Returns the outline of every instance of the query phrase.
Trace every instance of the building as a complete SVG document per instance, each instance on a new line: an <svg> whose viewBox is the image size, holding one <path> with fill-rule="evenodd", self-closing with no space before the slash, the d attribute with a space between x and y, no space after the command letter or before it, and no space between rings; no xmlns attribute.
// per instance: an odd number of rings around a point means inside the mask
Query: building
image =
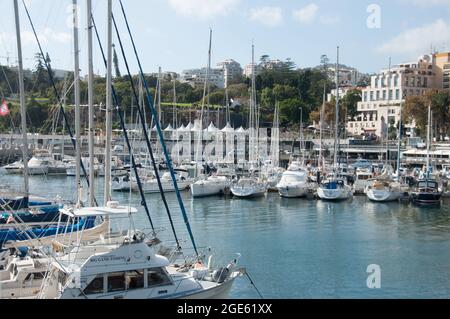
<svg viewBox="0 0 450 319"><path fill-rule="evenodd" d="M440 84L442 84L442 86L437 88L442 89L450 89L450 52L445 52L447 53L436 53L434 56L434 63L436 75L436 81Z"/></svg>
<svg viewBox="0 0 450 319"><path fill-rule="evenodd" d="M364 88L352 86L346 86L344 87L340 87L339 90L339 96L341 99L346 96L349 91L356 90L362 91ZM331 102L334 97L336 97L336 93L337 91L336 89L332 89L331 91L332 92L327 94L327 102Z"/></svg>
<svg viewBox="0 0 450 319"><path fill-rule="evenodd" d="M362 101L358 103L357 110L358 114L354 120L347 123L347 129L349 133L356 135L360 135L368 133L372 133L385 138L389 126L396 126L400 118L400 105L405 102L406 97L411 96L420 96L425 94L429 89L441 89L445 87L445 79L448 79L448 72L444 67L448 67L450 71L449 53L441 54L426 55L419 57L416 62L404 63L393 67L389 70L383 70L378 74L372 76L370 86L362 90ZM407 134L411 136L415 126L413 122L410 126L406 126Z"/></svg>
<svg viewBox="0 0 450 319"><path fill-rule="evenodd" d="M204 85L206 77L207 72L207 68L202 68L200 69L194 69L184 70L181 75L181 82L188 83L194 87ZM212 68L214 69L210 69L209 79L209 83L220 88L224 88L225 86L224 73L224 69L216 69Z"/></svg>
<svg viewBox="0 0 450 319"><path fill-rule="evenodd" d="M255 71L255 75L257 76L262 70L263 69L262 66L256 63L254 64L250 63L245 66L243 73L245 77L250 78L252 77L253 69L254 67Z"/></svg>
<svg viewBox="0 0 450 319"><path fill-rule="evenodd" d="M360 73L354 68L349 67L341 65L339 67L339 85L342 86L353 86L353 87L357 86L360 80L362 79L363 75ZM336 66L334 65L329 65L327 69L327 72L330 79L334 82L335 82L336 76Z"/></svg>
<svg viewBox="0 0 450 319"><path fill-rule="evenodd" d="M224 61L217 64L217 67L223 70L224 74L224 86L227 87L234 81L238 81L242 75L243 74L243 70L240 64L241 63L239 63L232 59L228 59Z"/></svg>

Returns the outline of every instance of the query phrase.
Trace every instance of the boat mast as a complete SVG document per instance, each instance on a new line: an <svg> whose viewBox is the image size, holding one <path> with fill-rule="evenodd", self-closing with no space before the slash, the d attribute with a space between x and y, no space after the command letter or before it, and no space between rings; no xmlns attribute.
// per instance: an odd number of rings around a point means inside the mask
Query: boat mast
<svg viewBox="0 0 450 319"><path fill-rule="evenodd" d="M335 117L335 134L334 153L334 166L337 171L337 152L339 133L339 45L337 48L337 59L335 72L336 74L336 96Z"/></svg>
<svg viewBox="0 0 450 319"><path fill-rule="evenodd" d="M299 150L302 155L302 163L305 159L305 157L303 152L302 152L304 148L303 147L304 142L303 129L303 109L304 108L300 107L300 133L299 131L300 137L300 146L299 144L300 149L301 150Z"/></svg>
<svg viewBox="0 0 450 319"><path fill-rule="evenodd" d="M255 71L256 73L254 54L254 45L252 42L252 69L251 92L250 109L249 118L249 153L250 151L249 158L250 162L252 163L256 161L255 150L255 123L255 106L256 102L255 79Z"/></svg>
<svg viewBox="0 0 450 319"><path fill-rule="evenodd" d="M397 179L400 180L400 163L401 153L400 155L401 144L402 132L401 134L402 123L402 119L403 97L402 95L402 99L400 102L400 116L398 126L399 124L398 132L398 136L397 155Z"/></svg>
<svg viewBox="0 0 450 319"><path fill-rule="evenodd" d="M111 92L112 76L112 0L108 0L107 11L108 26L107 37L107 64L106 87L106 135L105 158L105 174L104 197L104 205L106 206L111 199L111 165L112 123L112 96Z"/></svg>
<svg viewBox="0 0 450 319"><path fill-rule="evenodd" d="M88 32L88 97L89 123L88 128L89 126L89 200L88 204L92 207L95 205L94 184L94 136L95 132L94 121L93 91L93 82L94 78L93 73L93 53L92 30L93 27L92 22L92 0L87 0L87 10Z"/></svg>
<svg viewBox="0 0 450 319"><path fill-rule="evenodd" d="M428 109L428 116L427 135L427 150L426 169L426 179L428 182L429 176L430 157L429 155L430 151L430 146L431 140L430 135L431 129L431 104L429 104Z"/></svg>
<svg viewBox="0 0 450 319"><path fill-rule="evenodd" d="M80 118L81 120L80 111L80 94L79 71L80 70L79 63L79 51L78 18L78 0L73 0L73 25L74 47L74 88L75 110L75 131L76 135L75 140L75 146L76 180L77 197L76 206L79 207L81 203L82 198L80 193L81 189L81 169L80 165L81 161L81 129Z"/></svg>
<svg viewBox="0 0 450 319"><path fill-rule="evenodd" d="M161 126L163 123L161 122L162 118L161 99L161 90L162 74L162 70L160 66L158 69L158 120Z"/></svg>
<svg viewBox="0 0 450 319"><path fill-rule="evenodd" d="M23 66L22 51L21 36L19 15L18 6L18 1L14 0L15 23L16 27L17 52L18 54L18 75L19 81L20 103L21 120L22 136L22 152L24 171L24 190L26 202L28 202L29 192L28 162L28 145L27 132L26 115L25 94L24 81Z"/></svg>
<svg viewBox="0 0 450 319"><path fill-rule="evenodd" d="M207 110L207 121L206 125L209 125L210 121L210 80L211 66L212 46L212 29L210 29L210 37L208 55L208 63L206 77L207 79L205 83L206 83Z"/></svg>
<svg viewBox="0 0 450 319"><path fill-rule="evenodd" d="M389 62L388 81L387 85L388 91L388 101L387 105L386 122L387 123L386 128L386 167L387 167L389 159L389 125L390 127L389 118L389 111L391 95L390 93L391 91L391 57L389 57Z"/></svg>

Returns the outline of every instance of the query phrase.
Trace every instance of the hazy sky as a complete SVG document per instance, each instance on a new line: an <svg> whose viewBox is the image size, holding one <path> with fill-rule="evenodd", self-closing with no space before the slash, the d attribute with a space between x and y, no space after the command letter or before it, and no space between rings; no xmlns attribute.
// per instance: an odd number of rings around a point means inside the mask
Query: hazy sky
<svg viewBox="0 0 450 319"><path fill-rule="evenodd" d="M355 67L364 72L375 72L387 66L391 55L393 64L414 60L421 54L430 52L432 46L439 50L450 50L450 0L361 0L319 1L285 0L278 1L261 0L123 0L146 72L155 72L160 65L164 70L179 72L183 69L206 66L209 27L213 28L213 65L226 58L232 58L244 65L251 61L251 43L254 39L257 57L267 54L274 58L284 59L291 58L300 68L319 64L321 55L326 54L333 63L336 58L336 45L341 46L341 62ZM73 49L71 23L71 0L26 0L31 15L43 44L44 50L50 54L54 68L73 69ZM11 63L16 61L16 51L13 0L0 0L0 64L6 64L8 55ZM21 0L19 2L25 67L34 67L33 57L37 49ZM82 74L86 73L86 61L87 49L85 0L80 2L80 41ZM106 0L93 0L94 13L102 38L106 40ZM118 0L113 0L115 12L133 71L137 68L123 23ZM95 73L104 73L97 45L94 41ZM118 51L122 74L125 70L123 62Z"/></svg>

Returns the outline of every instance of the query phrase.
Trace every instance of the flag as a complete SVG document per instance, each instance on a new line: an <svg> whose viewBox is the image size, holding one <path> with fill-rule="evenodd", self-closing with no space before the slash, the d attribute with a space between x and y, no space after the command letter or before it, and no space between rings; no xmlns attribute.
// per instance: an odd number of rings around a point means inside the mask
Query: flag
<svg viewBox="0 0 450 319"><path fill-rule="evenodd" d="M5 100L3 99L2 103L0 107L0 116L6 116L10 114L10 111L7 104Z"/></svg>
<svg viewBox="0 0 450 319"><path fill-rule="evenodd" d="M6 224L10 224L15 222L15 220L13 216L11 215L13 214L9 215L8 219L7 220Z"/></svg>

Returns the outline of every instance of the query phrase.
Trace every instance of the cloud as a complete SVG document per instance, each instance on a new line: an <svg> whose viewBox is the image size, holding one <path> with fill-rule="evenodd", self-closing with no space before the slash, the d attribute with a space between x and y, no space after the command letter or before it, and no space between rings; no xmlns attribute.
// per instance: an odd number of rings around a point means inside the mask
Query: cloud
<svg viewBox="0 0 450 319"><path fill-rule="evenodd" d="M336 14L326 14L321 16L320 17L320 22L323 24L330 25L335 24L340 22L340 16Z"/></svg>
<svg viewBox="0 0 450 319"><path fill-rule="evenodd" d="M212 19L218 16L225 16L227 15L240 4L241 0L167 0L170 6L178 15L190 18L196 18L204 20Z"/></svg>
<svg viewBox="0 0 450 319"><path fill-rule="evenodd" d="M450 6L450 0L402 0L400 1L406 4L410 4L422 7L439 6L443 5L446 6Z"/></svg>
<svg viewBox="0 0 450 319"><path fill-rule="evenodd" d="M405 31L378 47L377 50L382 53L391 54L414 54L419 55L429 51L431 45L439 45L450 42L450 25L440 18L433 23L425 25Z"/></svg>
<svg viewBox="0 0 450 319"><path fill-rule="evenodd" d="M282 9L279 7L267 7L269 6L265 7L255 8L250 11L250 20L258 22L270 27L274 27L281 24L283 17Z"/></svg>
<svg viewBox="0 0 450 319"><path fill-rule="evenodd" d="M46 28L37 32L39 40L42 44L47 44L50 42L54 42L63 44L67 44L72 41L72 37L71 33L54 31L54 30L50 28ZM23 30L21 33L21 37L22 45L25 46L31 45L36 43L36 41L33 31ZM0 40L9 43L14 43L14 47L16 44L16 34L14 33L0 32Z"/></svg>
<svg viewBox="0 0 450 319"><path fill-rule="evenodd" d="M312 3L298 10L295 10L293 13L294 18L298 21L305 24L312 23L316 18L318 11L319 8L316 4Z"/></svg>

